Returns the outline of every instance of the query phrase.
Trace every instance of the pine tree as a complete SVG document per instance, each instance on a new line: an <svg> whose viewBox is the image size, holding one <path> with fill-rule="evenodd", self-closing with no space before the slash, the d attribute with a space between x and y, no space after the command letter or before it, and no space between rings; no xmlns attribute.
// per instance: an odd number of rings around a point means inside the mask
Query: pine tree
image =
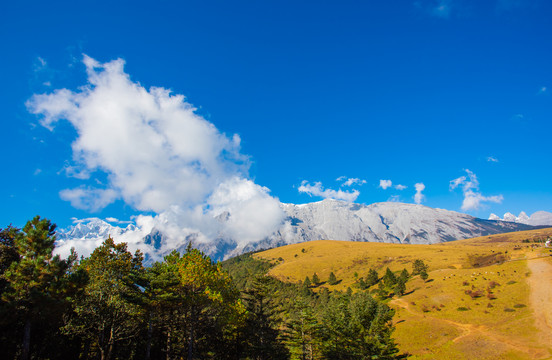
<svg viewBox="0 0 552 360"><path fill-rule="evenodd" d="M143 311L137 300L141 295L141 291L136 282L137 273L143 272L142 261L142 254L138 251L134 256L128 251L125 243L116 244L111 237L104 241L102 245L95 249L89 257L81 261L80 267L86 270L89 280L82 295L74 303L74 315L64 329L66 333L80 336L90 349L94 352L98 352L101 360L110 360L118 343L134 339L139 333Z"/></svg>
<svg viewBox="0 0 552 360"><path fill-rule="evenodd" d="M413 277L415 275L421 274L422 271L426 271L426 273L428 269L428 265L425 264L422 260L418 259L416 259L413 263L413 269L412 273Z"/></svg>
<svg viewBox="0 0 552 360"><path fill-rule="evenodd" d="M349 297L351 297L353 295L353 291L349 286L346 291L346 295Z"/></svg>
<svg viewBox="0 0 552 360"><path fill-rule="evenodd" d="M393 329L391 322L394 311L387 306L374 300L371 296L362 291L351 296L334 296L328 305L323 315L321 334L322 338L321 347L323 358L330 359L398 359L398 349L391 336Z"/></svg>
<svg viewBox="0 0 552 360"><path fill-rule="evenodd" d="M318 286L320 284L320 280L317 274L315 272L312 277L312 283L314 286Z"/></svg>
<svg viewBox="0 0 552 360"><path fill-rule="evenodd" d="M407 270L405 269L404 268L399 276L399 278L403 279L404 282L406 283L406 282L409 278L410 276Z"/></svg>
<svg viewBox="0 0 552 360"><path fill-rule="evenodd" d="M183 287L186 313L183 319L186 324L187 356L189 360L199 357L206 357L207 353L221 351L226 344L225 336L230 335L235 329L245 323L245 308L239 299L239 294L228 274L222 270L221 266L212 262L210 258L197 249L193 249L189 245L187 250L178 262L178 270L180 282L179 286ZM222 354L218 353L218 358L222 358Z"/></svg>
<svg viewBox="0 0 552 360"><path fill-rule="evenodd" d="M420 273L420 278L425 282L428 278L429 276L426 270L424 268Z"/></svg>
<svg viewBox="0 0 552 360"><path fill-rule="evenodd" d="M175 250L165 257L163 262L157 262L147 269L147 275L148 283L146 287L145 294L147 298L148 326L146 345L146 355L151 354L154 329L159 333L157 341L157 345L169 360L174 357L174 353L173 344L180 321L181 314L184 308L184 294L180 286L180 281L178 275L177 264L180 258L180 253Z"/></svg>
<svg viewBox="0 0 552 360"><path fill-rule="evenodd" d="M329 276L328 284L330 285L334 285L338 282L336 277L334 273L332 271Z"/></svg>
<svg viewBox="0 0 552 360"><path fill-rule="evenodd" d="M1 301L2 294L9 290L9 282L5 279L4 275L11 265L19 260L20 257L15 245L15 236L20 230L10 226L0 230L0 342L2 345L2 353L4 357L12 359L16 357L17 349L19 343L15 340L14 331L18 326L17 313L10 303L5 301Z"/></svg>
<svg viewBox="0 0 552 360"><path fill-rule="evenodd" d="M365 281L366 281L366 286L369 287L370 287L378 283L379 281L379 276L376 270L375 270L371 268L369 271Z"/></svg>
<svg viewBox="0 0 552 360"><path fill-rule="evenodd" d="M394 273L388 268L387 267L385 275L383 277L383 282L386 288L390 289L394 287L397 281L397 279Z"/></svg>
<svg viewBox="0 0 552 360"><path fill-rule="evenodd" d="M65 297L72 287L73 279L68 271L76 259L76 254L72 253L68 260L62 260L58 255L53 256L56 225L47 220L38 216L27 222L21 231L11 230L15 247L20 259L12 262L3 275L10 285L2 295L3 300L10 303L23 320L23 339L21 345L21 359L26 360L31 356L31 338L33 323L41 322L48 323L43 317L47 315L53 315L58 311L63 311Z"/></svg>
<svg viewBox="0 0 552 360"><path fill-rule="evenodd" d="M320 326L314 314L312 306L303 298L300 298L294 303L290 319L286 325L288 329L287 331L286 342L293 357L303 360L310 360L314 359L318 352L318 334Z"/></svg>
<svg viewBox="0 0 552 360"><path fill-rule="evenodd" d="M307 276L304 281L303 284L304 287L309 288L311 286L311 282L308 276Z"/></svg>
<svg viewBox="0 0 552 360"><path fill-rule="evenodd" d="M272 279L267 276L259 276L254 281L251 288L245 292L246 307L248 312L247 327L247 352L250 358L255 360L274 359L284 359L288 358L288 351L284 346L280 335L278 329L281 322L280 315L277 304L272 299L271 294L273 294L271 285Z"/></svg>
<svg viewBox="0 0 552 360"><path fill-rule="evenodd" d="M406 290L406 281L403 277L399 277L393 289L394 294L400 296L404 295L404 294Z"/></svg>
<svg viewBox="0 0 552 360"><path fill-rule="evenodd" d="M361 290L365 290L369 287L365 281L364 278L361 277L358 281L359 286Z"/></svg>

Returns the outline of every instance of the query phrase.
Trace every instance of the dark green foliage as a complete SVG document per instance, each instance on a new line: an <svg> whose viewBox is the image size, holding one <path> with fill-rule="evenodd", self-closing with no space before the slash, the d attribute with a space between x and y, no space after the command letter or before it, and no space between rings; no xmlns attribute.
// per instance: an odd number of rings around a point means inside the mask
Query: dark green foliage
<svg viewBox="0 0 552 360"><path fill-rule="evenodd" d="M407 270L405 269L404 268L399 276L399 278L404 280L405 284L406 282L409 278L410 276Z"/></svg>
<svg viewBox="0 0 552 360"><path fill-rule="evenodd" d="M145 292L149 299L151 331L148 326L148 341L145 346L154 354L163 352L170 358L211 358L224 359L230 357L236 358L242 350L237 342L245 324L245 309L238 298L239 293L227 273L200 251L189 246L182 256L176 250L166 257L164 263L156 263L148 272L149 284Z"/></svg>
<svg viewBox="0 0 552 360"><path fill-rule="evenodd" d="M362 278L358 279L358 287L359 285L360 289L365 290L369 288L369 285L368 287L364 279L365 278L360 277Z"/></svg>
<svg viewBox="0 0 552 360"><path fill-rule="evenodd" d="M406 289L406 284L409 278L408 271L404 268L398 277L388 268L387 268L381 282L379 282L378 288L374 291L380 299L385 299L390 297L394 295L401 296L405 293ZM372 277L375 275L371 275Z"/></svg>
<svg viewBox="0 0 552 360"><path fill-rule="evenodd" d="M313 309L309 302L308 298L299 297L295 302L287 322L286 343L293 357L303 360L311 360L319 357L319 341L318 337L321 327L316 317Z"/></svg>
<svg viewBox="0 0 552 360"><path fill-rule="evenodd" d="M428 265L425 264L422 260L418 259L416 259L413 263L413 268L412 275L414 276L422 273L422 271L426 271L426 273L428 269Z"/></svg>
<svg viewBox="0 0 552 360"><path fill-rule="evenodd" d="M378 283L379 281L379 276L376 270L374 269L370 269L367 276L365 281L367 287L370 287Z"/></svg>
<svg viewBox="0 0 552 360"><path fill-rule="evenodd" d="M0 294L5 290L7 283L4 278L4 274L11 264L19 260L19 254L16 248L15 243L15 238L20 230L9 225L6 229L0 229Z"/></svg>
<svg viewBox="0 0 552 360"><path fill-rule="evenodd" d="M312 283L315 287L316 286L320 285L321 282L317 274L315 272L312 277Z"/></svg>
<svg viewBox="0 0 552 360"><path fill-rule="evenodd" d="M400 275L396 278L396 282L394 288L393 286L393 291L395 295L400 296L404 295L404 294L406 290L406 284L409 278L408 270L404 269L403 269Z"/></svg>
<svg viewBox="0 0 552 360"><path fill-rule="evenodd" d="M270 277L268 295L273 298L281 312L279 316L284 322L282 326L286 328L286 344L290 351L293 359L394 359L403 358L398 353L396 345L391 337L393 329L391 322L393 312L390 308L374 299L366 293L353 294L350 289L346 293L336 292L331 292L325 287L321 287L319 291L306 296L300 296L305 282L299 285L283 283ZM375 309L375 318L368 314Z"/></svg>
<svg viewBox="0 0 552 360"><path fill-rule="evenodd" d="M386 272L382 279L384 284L386 288L391 288L396 284L397 280L397 279L393 272L388 268L387 267Z"/></svg>
<svg viewBox="0 0 552 360"><path fill-rule="evenodd" d="M391 322L394 312L388 306L376 301L368 294L362 292L349 296L333 296L323 316L324 327L322 331L321 353L325 359L397 359L398 348L391 337L393 329Z"/></svg>
<svg viewBox="0 0 552 360"><path fill-rule="evenodd" d="M393 286L393 291L395 295L400 296L404 295L404 294L406 290L406 281L404 278L400 277L399 277L394 287Z"/></svg>
<svg viewBox="0 0 552 360"><path fill-rule="evenodd" d="M418 274L420 274L420 278L425 281L427 280L429 276L426 271L425 269L423 270Z"/></svg>
<svg viewBox="0 0 552 360"><path fill-rule="evenodd" d="M272 265L248 254L231 259L221 264L214 263L200 251L189 246L184 253L173 252L149 268L142 267L142 253L131 254L124 243L117 244L110 237L88 257L78 261L75 253L65 260L53 255L55 239L55 225L37 217L20 230L10 227L0 230L0 339L2 346L2 358L69 359L221 359L396 359L397 349L391 337L393 312L366 293L354 294L350 288L344 293L319 287L315 293L310 287L323 285L317 274L298 284L284 283L266 275ZM389 271L380 287L394 277L396 292L404 276L397 277ZM333 271L328 280L329 285L339 283Z"/></svg>
<svg viewBox="0 0 552 360"><path fill-rule="evenodd" d="M351 288L349 286L346 291L347 296L349 296L349 297L353 295L353 292Z"/></svg>
<svg viewBox="0 0 552 360"><path fill-rule="evenodd" d="M266 274L273 265L266 261L259 260L252 257L252 253L246 253L224 261L221 264L223 268L232 278L236 286L240 289L244 289L250 286L256 275Z"/></svg>
<svg viewBox="0 0 552 360"><path fill-rule="evenodd" d="M13 338L6 343L4 356L8 355L9 343L13 344L22 359L28 359L32 357L53 357L55 349L50 346L61 340L61 336L55 336L61 324L62 318L68 307L67 299L78 290L80 276L79 272L73 270L73 265L76 260L76 254L72 254L68 259L63 260L57 255L53 255L55 236L55 225L48 220L36 216L20 230L9 227L2 231L2 257L3 267L2 312L11 314L4 319L5 329L20 338L16 340ZM14 253L14 249L17 253L17 258Z"/></svg>
<svg viewBox="0 0 552 360"><path fill-rule="evenodd" d="M64 329L65 333L75 336L79 336L86 344L92 356L98 356L102 359L111 359L118 344L132 339L138 336L142 324L143 308L139 305L141 292L137 285L137 279L144 270L142 266L142 257L139 252L134 256L128 251L125 243L115 244L113 239L109 238L88 257L81 262L80 267L87 272L89 280L82 295L73 301L74 314Z"/></svg>
<svg viewBox="0 0 552 360"><path fill-rule="evenodd" d="M251 286L245 293L246 306L248 312L246 334L246 352L249 358L261 360L268 359L286 359L289 357L288 352L284 345L278 328L282 320L280 316L281 312L273 297L271 284L274 280L267 276L257 276Z"/></svg>
<svg viewBox="0 0 552 360"><path fill-rule="evenodd" d="M329 276L328 283L330 285L335 285L339 282L338 281L334 273L332 271Z"/></svg>

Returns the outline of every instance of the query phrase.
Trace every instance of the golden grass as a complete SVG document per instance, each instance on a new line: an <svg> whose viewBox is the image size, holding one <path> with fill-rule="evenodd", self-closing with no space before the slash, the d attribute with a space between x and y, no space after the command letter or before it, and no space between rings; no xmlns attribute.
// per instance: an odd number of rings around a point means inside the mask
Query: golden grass
<svg viewBox="0 0 552 360"><path fill-rule="evenodd" d="M350 287L357 291L355 273L364 278L370 268L376 269L381 277L387 267L397 272L405 268L411 273L414 259L420 259L429 265L429 280L425 282L416 276L407 283L407 294L401 298L392 300L388 303L397 309L395 337L402 351L412 354L414 359L541 359L550 358L552 354L550 344L541 344L529 298L527 261L552 254L551 249L547 249L538 243L523 243L524 239L542 239L552 235L552 228L495 235L432 245L412 245L334 241L316 241L291 245L262 252L254 256L276 262L269 274L283 281L298 282L317 273L321 281L327 281L332 270L340 282L336 285L322 284L330 290L345 290ZM506 262L491 264L500 258ZM473 268L474 262L484 266ZM472 298L469 293L482 294Z"/></svg>

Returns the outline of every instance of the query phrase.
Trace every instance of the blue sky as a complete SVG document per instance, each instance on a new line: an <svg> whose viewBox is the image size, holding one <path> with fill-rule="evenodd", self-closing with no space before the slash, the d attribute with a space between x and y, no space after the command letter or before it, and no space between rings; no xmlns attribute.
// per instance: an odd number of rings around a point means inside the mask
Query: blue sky
<svg viewBox="0 0 552 360"><path fill-rule="evenodd" d="M234 177L253 182L264 199L267 193L283 202L305 203L331 196L365 204L394 200L454 210L485 218L491 213L552 211L551 125L552 113L552 22L552 4L545 1L500 0L492 1L445 0L439 1L226 1L5 2L0 13L0 38L3 49L0 59L2 87L0 110L3 131L0 226L20 225L37 213L65 227L71 223L71 218L108 217L126 220L139 213L156 214L173 205L215 207L204 199L218 190L217 180L229 185ZM146 90L157 86L185 96L180 104L195 106L201 125L212 124L217 131L196 139L199 145L225 143L210 171L210 185L194 193L193 184L177 179L179 195L173 204L147 201L136 189L136 171L99 161L92 165L93 149L109 149L100 136L76 153L71 145L88 134L79 121L85 109L68 122L60 114L48 124L43 115L53 99L32 97L65 88L72 92L72 101L85 94L83 87L95 88L86 72L83 53L90 57L89 70L104 74L106 65L123 58L125 65L118 75L129 77L129 84ZM139 169L149 182L147 187L170 197L174 185L147 172L156 170L155 162ZM199 163L197 158L175 172L167 170L167 176L183 173Z"/></svg>

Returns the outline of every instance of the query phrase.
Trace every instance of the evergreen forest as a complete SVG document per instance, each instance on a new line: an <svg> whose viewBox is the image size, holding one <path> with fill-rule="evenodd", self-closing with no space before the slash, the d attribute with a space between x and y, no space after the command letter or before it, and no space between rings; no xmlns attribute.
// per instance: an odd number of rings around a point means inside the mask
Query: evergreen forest
<svg viewBox="0 0 552 360"><path fill-rule="evenodd" d="M141 251L131 253L125 243L116 243L109 237L87 257L81 257L73 251L66 259L54 254L56 226L49 220L36 216L21 229L10 226L0 230L0 339L3 359L167 359L302 359L403 359L392 337L394 311L380 300L404 292L404 282L408 274L395 275L389 271L380 279L373 271L365 278L360 278L357 291L331 292L326 288L316 288L321 281L315 274L299 284L285 283L266 275L272 265L246 254L222 262L215 262L190 244L182 254L174 251L158 262L146 267ZM368 293L368 286L379 282L380 286L374 294ZM329 282L335 283L339 281L332 272Z"/></svg>

